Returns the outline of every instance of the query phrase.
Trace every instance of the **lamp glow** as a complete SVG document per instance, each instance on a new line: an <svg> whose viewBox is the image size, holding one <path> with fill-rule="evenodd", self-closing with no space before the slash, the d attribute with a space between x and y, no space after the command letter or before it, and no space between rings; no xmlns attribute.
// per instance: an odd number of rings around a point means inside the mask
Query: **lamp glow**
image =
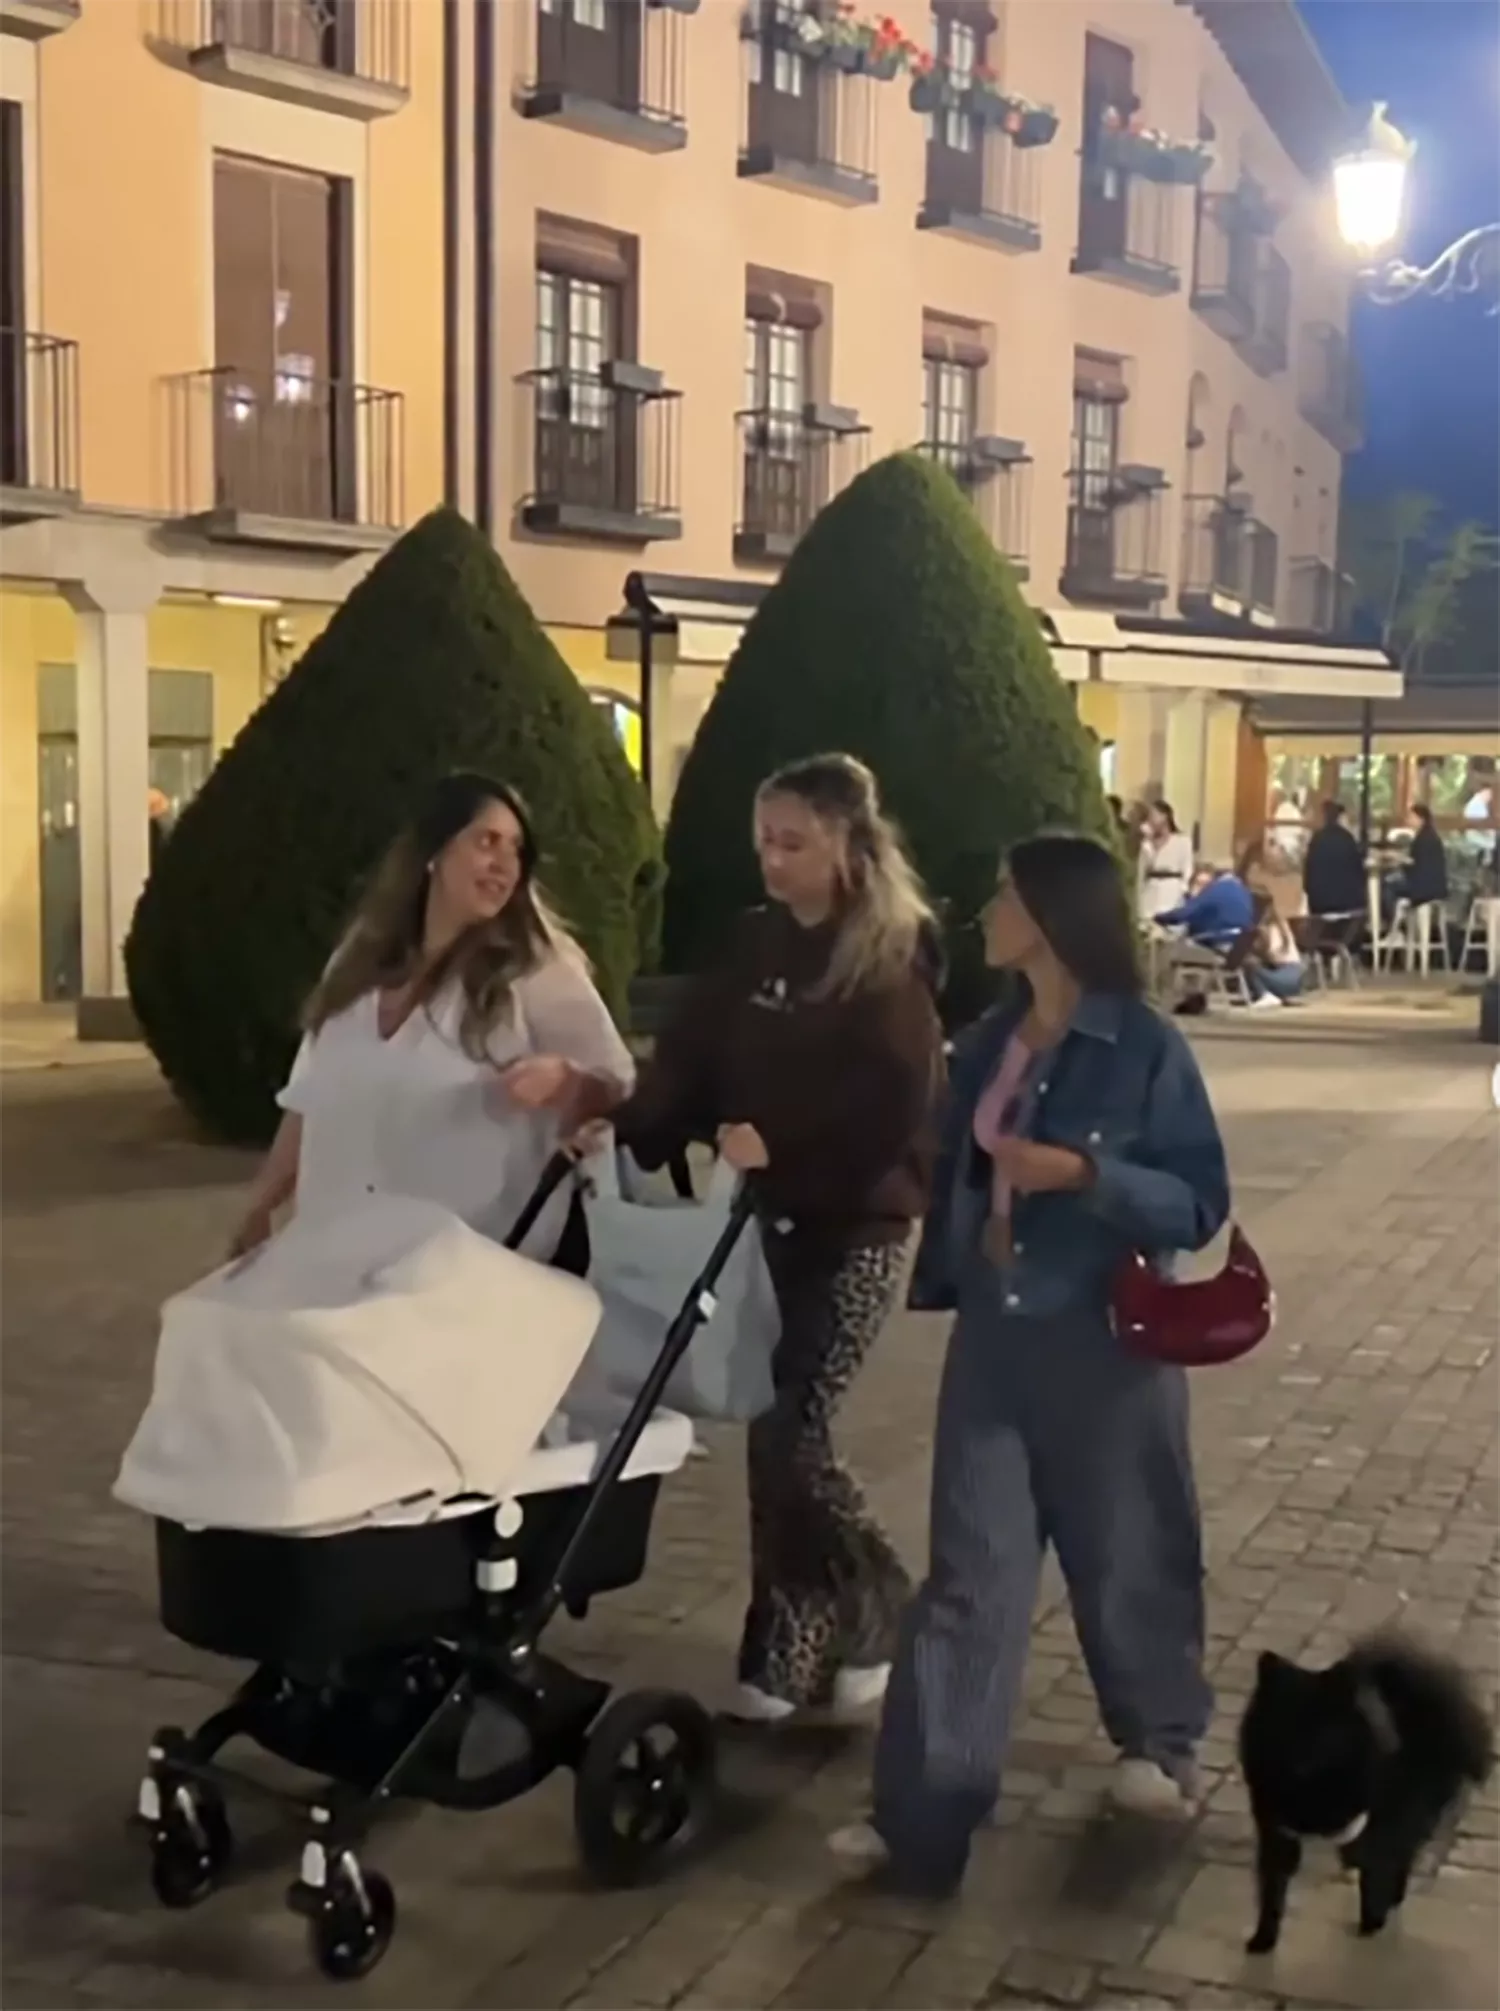
<svg viewBox="0 0 1500 2011"><path fill-rule="evenodd" d="M1370 257L1394 246L1403 228L1407 172L1416 147L1385 116L1385 103L1376 102L1361 144L1335 161L1334 168L1335 203L1339 233L1350 249Z"/></svg>

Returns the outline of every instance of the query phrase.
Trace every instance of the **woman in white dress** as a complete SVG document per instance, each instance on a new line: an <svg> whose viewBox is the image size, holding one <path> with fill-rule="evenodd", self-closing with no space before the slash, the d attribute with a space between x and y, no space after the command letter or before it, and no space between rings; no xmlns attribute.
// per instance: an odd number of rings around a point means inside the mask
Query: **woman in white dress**
<svg viewBox="0 0 1500 2011"><path fill-rule="evenodd" d="M1194 869L1192 838L1178 829L1171 805L1159 799L1148 806L1140 861L1141 883L1140 912L1143 919L1151 920L1180 906L1187 898Z"/></svg>
<svg viewBox="0 0 1500 2011"><path fill-rule="evenodd" d="M505 1237L559 1143L612 1106L633 1086L634 1066L579 950L547 909L536 884L537 849L525 807L511 789L480 776L462 773L440 781L388 853L305 1011L305 1037L280 1101L285 1113L232 1242L232 1255L244 1255L268 1239L278 1210L293 1199L299 1214L342 1211L374 1192L397 1193L441 1204L484 1235ZM561 1193L541 1216L523 1247L533 1256L581 1271L588 1257L581 1215Z"/></svg>

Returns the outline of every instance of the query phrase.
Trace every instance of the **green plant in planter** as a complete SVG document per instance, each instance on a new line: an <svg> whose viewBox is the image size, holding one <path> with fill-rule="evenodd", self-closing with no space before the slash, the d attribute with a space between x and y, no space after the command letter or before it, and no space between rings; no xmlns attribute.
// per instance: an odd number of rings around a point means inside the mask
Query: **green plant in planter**
<svg viewBox="0 0 1500 2011"><path fill-rule="evenodd" d="M134 1011L163 1073L183 1102L218 1136L248 1145L268 1137L297 1040L300 1011L337 941L360 887L426 784L456 769L474 769L511 784L527 799L535 820L548 890L581 937L612 1006L622 1012L631 975L651 959L660 883L659 845L644 793L609 727L548 638L487 540L456 513L439 509L408 530L352 592L322 634L246 725L182 815L155 865L132 922L125 957Z"/></svg>
<svg viewBox="0 0 1500 2011"><path fill-rule="evenodd" d="M872 20L857 15L849 0L834 7L787 17L777 12L766 15L758 4L749 5L741 16L741 37L748 40L770 40L771 44L849 74L864 74L881 81L890 81L910 66L921 53L894 18L885 15Z"/></svg>
<svg viewBox="0 0 1500 2011"><path fill-rule="evenodd" d="M713 957L742 908L762 898L751 843L752 804L758 782L787 760L831 749L845 749L870 763L943 917L954 971L946 1009L957 1020L977 1009L984 987L977 923L1005 846L1048 825L1065 825L1108 838L1112 828L1099 779L1097 757L1052 664L1040 624L953 478L918 453L886 457L859 477L818 515L750 622L694 740L680 779L668 831L665 954L669 970L692 970Z"/></svg>
<svg viewBox="0 0 1500 2011"><path fill-rule="evenodd" d="M1177 142L1158 129L1146 128L1135 116L1127 123L1114 108L1106 108L1095 142L1095 163L1101 169L1133 174L1155 182L1189 185L1201 182L1214 158L1206 142Z"/></svg>
<svg viewBox="0 0 1500 2011"><path fill-rule="evenodd" d="M963 92L946 67L936 63L929 57L924 64L914 69L909 94L910 109L923 114L934 114L958 108L963 100Z"/></svg>

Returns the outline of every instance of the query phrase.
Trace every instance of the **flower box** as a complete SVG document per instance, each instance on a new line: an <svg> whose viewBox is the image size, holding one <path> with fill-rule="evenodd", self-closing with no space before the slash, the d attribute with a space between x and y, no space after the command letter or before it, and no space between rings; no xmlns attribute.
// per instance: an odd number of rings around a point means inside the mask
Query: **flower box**
<svg viewBox="0 0 1500 2011"><path fill-rule="evenodd" d="M1057 133L1059 122L1057 113L1049 107L1031 107L1021 112L1018 125L1012 130L1013 142L1020 148L1049 145Z"/></svg>
<svg viewBox="0 0 1500 2011"><path fill-rule="evenodd" d="M1157 182L1190 185L1200 183L1212 162L1211 152L1202 144L1173 142L1164 135L1148 130L1135 130L1105 122L1098 134L1095 157L1099 166Z"/></svg>
<svg viewBox="0 0 1500 2011"><path fill-rule="evenodd" d="M918 71L913 77L909 94L909 104L914 111L929 115L956 109L961 105L963 95L946 68L934 66Z"/></svg>

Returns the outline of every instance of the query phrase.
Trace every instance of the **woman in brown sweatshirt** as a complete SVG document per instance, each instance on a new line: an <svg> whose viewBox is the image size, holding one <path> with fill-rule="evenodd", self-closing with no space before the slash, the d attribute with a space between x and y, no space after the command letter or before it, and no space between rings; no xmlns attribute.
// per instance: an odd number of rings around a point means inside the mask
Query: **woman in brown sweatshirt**
<svg viewBox="0 0 1500 2011"><path fill-rule="evenodd" d="M632 1097L615 1116L618 1138L647 1168L660 1165L692 1140L715 1141L726 1160L755 1179L783 1324L774 1365L776 1405L748 1431L753 1588L740 1651L738 1714L772 1722L807 1704L860 1708L880 1699L910 1581L832 1446L832 1417L892 1308L912 1224L925 1210L930 1164L930 1125L942 1064L932 917L894 831L881 814L874 776L853 758L836 754L797 764L772 777L757 794L754 837L770 905L746 915L722 964L693 984Z"/></svg>

